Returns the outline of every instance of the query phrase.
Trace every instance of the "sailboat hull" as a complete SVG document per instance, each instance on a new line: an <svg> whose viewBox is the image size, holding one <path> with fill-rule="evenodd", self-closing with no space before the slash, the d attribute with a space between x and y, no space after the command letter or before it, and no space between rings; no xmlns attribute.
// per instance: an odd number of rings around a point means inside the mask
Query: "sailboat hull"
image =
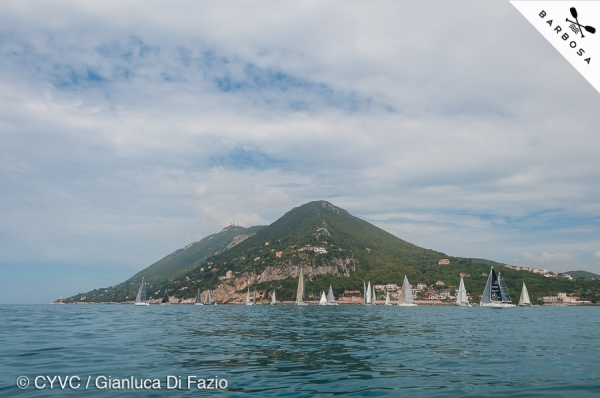
<svg viewBox="0 0 600 398"><path fill-rule="evenodd" d="M402 304L398 304L398 306L403 307L413 307L418 305L415 303L400 303Z"/></svg>
<svg viewBox="0 0 600 398"><path fill-rule="evenodd" d="M252 306L256 304L252 302L248 302L246 303L245 304L245 305L250 306Z"/></svg>
<svg viewBox="0 0 600 398"><path fill-rule="evenodd" d="M204 303L194 303L194 305L200 306L204 305Z"/></svg>
<svg viewBox="0 0 600 398"><path fill-rule="evenodd" d="M472 305L467 303L457 303L456 306L463 307L472 307Z"/></svg>
<svg viewBox="0 0 600 398"><path fill-rule="evenodd" d="M533 305L529 304L520 304L517 306L522 307L530 307Z"/></svg>
<svg viewBox="0 0 600 398"><path fill-rule="evenodd" d="M325 305L330 306L336 306L339 304L337 303L328 303Z"/></svg>
<svg viewBox="0 0 600 398"><path fill-rule="evenodd" d="M495 303L491 302L493 303L480 303L481 308L482 307L495 308L505 308L516 307L516 305L512 303Z"/></svg>
<svg viewBox="0 0 600 398"><path fill-rule="evenodd" d="M133 304L136 306L149 306L149 303L143 302L137 302Z"/></svg>
<svg viewBox="0 0 600 398"><path fill-rule="evenodd" d="M310 305L306 302L296 302L295 305L298 306L307 306Z"/></svg>

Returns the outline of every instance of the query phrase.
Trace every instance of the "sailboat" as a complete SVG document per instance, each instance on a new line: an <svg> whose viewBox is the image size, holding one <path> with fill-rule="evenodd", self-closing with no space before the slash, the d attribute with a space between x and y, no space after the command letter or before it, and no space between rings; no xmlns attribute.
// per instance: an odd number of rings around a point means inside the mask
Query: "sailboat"
<svg viewBox="0 0 600 398"><path fill-rule="evenodd" d="M516 307L511 301L506 285L501 275L496 276L495 270L492 266L480 303L480 306L486 307L499 308Z"/></svg>
<svg viewBox="0 0 600 398"><path fill-rule="evenodd" d="M201 299L200 289L198 289L198 291L196 299L194 305L204 305Z"/></svg>
<svg viewBox="0 0 600 398"><path fill-rule="evenodd" d="M332 286L330 284L330 287L327 298L327 305L331 305L336 306L339 304L335 301L335 297L332 290Z"/></svg>
<svg viewBox="0 0 600 398"><path fill-rule="evenodd" d="M276 305L276 293L274 289L272 296L271 306L272 305Z"/></svg>
<svg viewBox="0 0 600 398"><path fill-rule="evenodd" d="M303 267L301 263L301 268L300 270L298 286L297 290L296 301L295 305L300 306L304 306L309 305L305 300L305 287L304 282Z"/></svg>
<svg viewBox="0 0 600 398"><path fill-rule="evenodd" d="M205 298L204 305L214 305L214 303L212 303L211 292L212 291L208 290Z"/></svg>
<svg viewBox="0 0 600 398"><path fill-rule="evenodd" d="M399 296L398 306L417 306L417 305L414 301L414 299L410 286L409 282L406 276L406 274L401 288Z"/></svg>
<svg viewBox="0 0 600 398"><path fill-rule="evenodd" d="M320 300L319 305L327 305L327 298L324 291L322 291L322 295Z"/></svg>
<svg viewBox="0 0 600 398"><path fill-rule="evenodd" d="M530 307L531 305L530 298L525 284L523 281L523 286L520 298L519 303L518 305L521 307Z"/></svg>
<svg viewBox="0 0 600 398"><path fill-rule="evenodd" d="M369 281L367 286L364 291L365 291L365 296L363 305L372 305L372 290L370 281ZM364 280L363 283L364 285Z"/></svg>
<svg viewBox="0 0 600 398"><path fill-rule="evenodd" d="M365 283L363 280L363 290L364 294L363 301L362 305L368 305L367 302L367 292Z"/></svg>
<svg viewBox="0 0 600 398"><path fill-rule="evenodd" d="M137 295L134 305L137 306L147 306L150 304L145 301L146 299L146 288L144 280L144 278L142 278L142 282Z"/></svg>
<svg viewBox="0 0 600 398"><path fill-rule="evenodd" d="M386 298L385 305L387 306L391 306L391 303L390 294L388 290L386 293Z"/></svg>
<svg viewBox="0 0 600 398"><path fill-rule="evenodd" d="M465 289L463 277L461 275L461 278L458 292L456 294L456 304L457 306L466 307L472 307L471 303L469 305L466 289Z"/></svg>
<svg viewBox="0 0 600 398"><path fill-rule="evenodd" d="M255 305L255 303L251 301L250 296L249 287L248 287L246 300L245 304L248 305Z"/></svg>
<svg viewBox="0 0 600 398"><path fill-rule="evenodd" d="M167 288L161 302L161 305L169 305L169 298Z"/></svg>
<svg viewBox="0 0 600 398"><path fill-rule="evenodd" d="M371 305L376 305L376 294L374 286L373 286L372 290L372 294Z"/></svg>

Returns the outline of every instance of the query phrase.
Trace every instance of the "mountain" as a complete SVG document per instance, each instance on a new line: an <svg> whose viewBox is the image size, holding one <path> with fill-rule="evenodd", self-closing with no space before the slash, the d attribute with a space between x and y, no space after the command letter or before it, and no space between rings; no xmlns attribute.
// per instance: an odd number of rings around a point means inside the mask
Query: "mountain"
<svg viewBox="0 0 600 398"><path fill-rule="evenodd" d="M119 302L132 300L135 296L143 276L149 287L164 286L171 280L180 276L212 256L229 249L261 230L265 226L256 226L248 228L230 225L218 233L210 235L199 241L188 244L184 248L179 249L139 272L121 284L80 294L64 300L66 302L76 302L80 301L93 302Z"/></svg>
<svg viewBox="0 0 600 398"><path fill-rule="evenodd" d="M558 275L567 274L576 279L580 278L589 279L600 279L600 275L591 272L580 270L576 270L578 271L571 271L565 272Z"/></svg>
<svg viewBox="0 0 600 398"><path fill-rule="evenodd" d="M293 209L268 226L245 228L233 226L177 251L154 264L117 286L81 294L68 298L64 302L122 302L134 300L142 275L147 279L149 300L159 300L166 288L173 300L192 300L199 289L204 294L209 288L220 302L238 302L244 300L246 288L257 289L258 298L267 298L270 291L277 290L278 300L294 300L300 266L303 264L308 298L316 298L331 285L337 298L347 290L363 290L363 281L400 284L406 274L413 286L421 283L438 288L454 288L458 286L461 272L468 275L465 280L466 290L476 297L482 293L492 264L502 273L514 300L518 298L524 280L532 298L564 292L576 292L595 301L600 285L599 281L569 281L564 278L548 278L530 272L513 270L489 260L454 257L409 243L325 201L314 201ZM440 259L448 259L450 264L440 265Z"/></svg>

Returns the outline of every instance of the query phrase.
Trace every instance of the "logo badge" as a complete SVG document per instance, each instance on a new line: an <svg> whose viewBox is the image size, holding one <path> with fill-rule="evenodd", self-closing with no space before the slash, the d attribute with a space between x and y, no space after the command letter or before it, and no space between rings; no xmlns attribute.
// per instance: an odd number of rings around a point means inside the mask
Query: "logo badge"
<svg viewBox="0 0 600 398"><path fill-rule="evenodd" d="M600 35L596 33L596 26L600 26L600 2L578 1L511 1L511 3L572 65L596 90L600 92Z"/></svg>

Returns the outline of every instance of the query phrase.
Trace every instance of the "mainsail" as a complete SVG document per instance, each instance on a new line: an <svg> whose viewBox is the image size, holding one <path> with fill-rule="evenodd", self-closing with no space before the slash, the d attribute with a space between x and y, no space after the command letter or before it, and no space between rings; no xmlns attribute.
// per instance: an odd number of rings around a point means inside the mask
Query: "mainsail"
<svg viewBox="0 0 600 398"><path fill-rule="evenodd" d="M523 281L523 286L519 302L519 306L531 306L530 298L525 284Z"/></svg>
<svg viewBox="0 0 600 398"><path fill-rule="evenodd" d="M306 304L305 299L305 288L304 283L303 266L301 265L298 284L296 299L296 304L304 305Z"/></svg>
<svg viewBox="0 0 600 398"><path fill-rule="evenodd" d="M246 304L247 304L251 303L250 296L249 287L248 287L246 300Z"/></svg>
<svg viewBox="0 0 600 398"><path fill-rule="evenodd" d="M324 291L322 291L322 295L320 300L319 305L326 305L327 303L327 298Z"/></svg>
<svg viewBox="0 0 600 398"><path fill-rule="evenodd" d="M272 305L276 305L276 293L274 289L272 296L271 306Z"/></svg>
<svg viewBox="0 0 600 398"><path fill-rule="evenodd" d="M142 278L142 282L137 295L135 302L138 303L144 302L146 299L146 288L144 280L144 278Z"/></svg>
<svg viewBox="0 0 600 398"><path fill-rule="evenodd" d="M504 303L508 303L512 302L512 301L509 294L508 289L504 280L502 277L501 273L498 274L498 279L499 283L501 296L503 304Z"/></svg>
<svg viewBox="0 0 600 398"><path fill-rule="evenodd" d="M385 306L386 305L391 305L390 295L389 291L387 291L386 296Z"/></svg>
<svg viewBox="0 0 600 398"><path fill-rule="evenodd" d="M373 285L372 292L372 300L371 304L374 305L376 305L376 294L374 286Z"/></svg>
<svg viewBox="0 0 600 398"><path fill-rule="evenodd" d="M468 299L466 289L465 289L463 277L461 275L460 286L459 284L459 289L456 295L456 304L460 306L467 306L468 304Z"/></svg>
<svg viewBox="0 0 600 398"><path fill-rule="evenodd" d="M206 305L210 305L212 300L211 299L211 292L212 291L208 290L206 295L204 304Z"/></svg>
<svg viewBox="0 0 600 398"><path fill-rule="evenodd" d="M256 304L256 288L254 291L253 300L253 304Z"/></svg>
<svg viewBox="0 0 600 398"><path fill-rule="evenodd" d="M366 292L366 304L371 304L372 302L372 297L371 284L369 280Z"/></svg>
<svg viewBox="0 0 600 398"><path fill-rule="evenodd" d="M367 302L366 285L364 281L363 282L363 305L366 305L367 303Z"/></svg>
<svg viewBox="0 0 600 398"><path fill-rule="evenodd" d="M197 297L196 298L195 303L201 303L201 298L200 289L198 289Z"/></svg>
<svg viewBox="0 0 600 398"><path fill-rule="evenodd" d="M160 303L168 303L169 301L168 291L166 290L165 289L165 293L162 299L162 302Z"/></svg>

